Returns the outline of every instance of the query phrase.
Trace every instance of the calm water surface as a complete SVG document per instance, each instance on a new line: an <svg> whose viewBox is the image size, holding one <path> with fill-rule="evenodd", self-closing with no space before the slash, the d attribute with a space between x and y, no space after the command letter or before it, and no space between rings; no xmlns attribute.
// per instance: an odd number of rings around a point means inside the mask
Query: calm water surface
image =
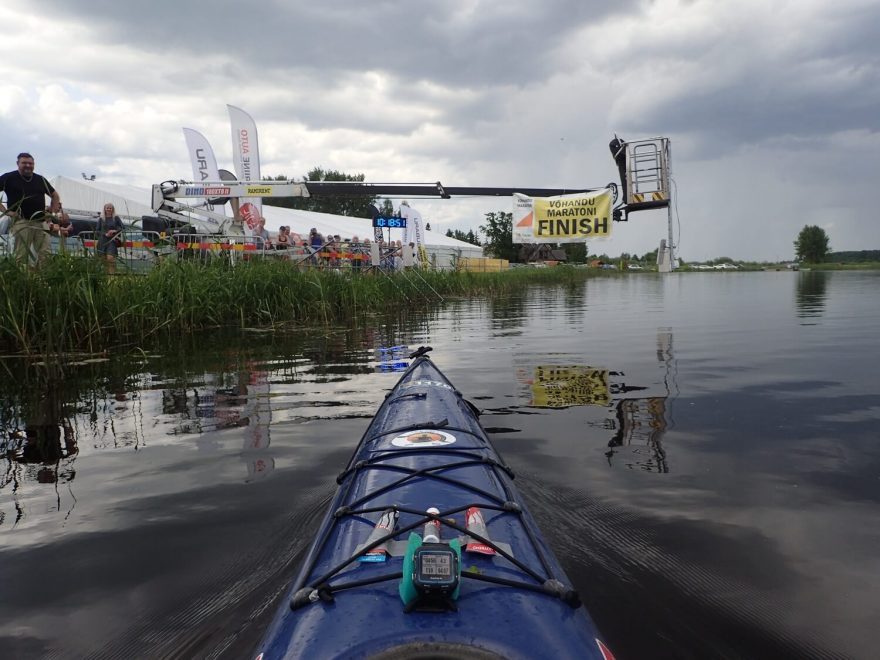
<svg viewBox="0 0 880 660"><path fill-rule="evenodd" d="M461 391L484 411L482 422L517 475L519 487L618 658L875 658L880 606L880 400L876 383L880 362L880 273L769 272L623 276L595 279L574 288L538 289L496 301L450 301L432 313L359 330L204 339L195 347L169 347L150 354L48 368L3 359L0 424L4 463L0 484L0 657L248 657L287 585L334 491L334 480L406 359L390 347L432 345L434 359Z"/></svg>

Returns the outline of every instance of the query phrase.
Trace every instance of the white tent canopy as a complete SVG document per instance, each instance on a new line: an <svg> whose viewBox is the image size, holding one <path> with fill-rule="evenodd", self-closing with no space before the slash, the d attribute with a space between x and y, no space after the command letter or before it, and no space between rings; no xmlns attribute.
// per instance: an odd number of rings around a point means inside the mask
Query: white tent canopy
<svg viewBox="0 0 880 660"><path fill-rule="evenodd" d="M110 202L115 206L118 215L125 221L129 223L140 220L143 215L155 215L150 205L151 193L135 187L96 181L58 176L50 181L59 194L64 209L71 213L92 214L99 215L105 203Z"/></svg>
<svg viewBox="0 0 880 660"><path fill-rule="evenodd" d="M107 202L113 203L119 216L128 224L140 221L142 216L156 216L151 206L152 190L130 186L59 176L50 181L59 193L63 206L68 212L91 213L98 214ZM306 240L313 227L324 236L331 234L347 239L355 237L373 239L373 228L369 219L282 208L263 204L263 215L266 220L266 228L275 235L283 224L289 227ZM482 248L429 230L425 235L425 246L429 256L435 256L437 267L448 267L454 257L483 257ZM403 231L395 228L391 233L391 240L403 240Z"/></svg>

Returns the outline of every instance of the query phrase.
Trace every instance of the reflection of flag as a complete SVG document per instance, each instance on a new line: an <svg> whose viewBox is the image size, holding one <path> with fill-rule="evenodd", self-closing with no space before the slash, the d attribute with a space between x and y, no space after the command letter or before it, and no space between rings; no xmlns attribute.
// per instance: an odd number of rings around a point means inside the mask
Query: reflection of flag
<svg viewBox="0 0 880 660"><path fill-rule="evenodd" d="M241 181L248 182L256 182L261 180L257 132L254 120L248 113L234 106L227 105L230 120L233 150L233 163L237 178ZM262 200L258 198L241 198L240 212L245 225L252 235L258 219L262 216Z"/></svg>
<svg viewBox="0 0 880 660"><path fill-rule="evenodd" d="M271 420L269 372L255 370L248 373L247 399L243 413L249 420L243 449L247 450L268 448L270 443L269 431Z"/></svg>
<svg viewBox="0 0 880 660"><path fill-rule="evenodd" d="M269 372L254 369L242 373L240 377L247 378L247 397L243 412L248 421L243 444L243 457L246 463L248 472L248 481L263 478L274 470L274 459L263 451L270 447L270 436L271 414Z"/></svg>
<svg viewBox="0 0 880 660"><path fill-rule="evenodd" d="M264 478L274 470L274 458L270 457L260 458L247 461L247 466L248 476L246 481L250 482L256 480Z"/></svg>

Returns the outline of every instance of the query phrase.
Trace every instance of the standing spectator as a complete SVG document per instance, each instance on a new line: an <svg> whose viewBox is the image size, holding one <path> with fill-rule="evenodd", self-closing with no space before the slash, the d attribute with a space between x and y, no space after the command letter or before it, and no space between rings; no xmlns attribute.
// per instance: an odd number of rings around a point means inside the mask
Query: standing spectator
<svg viewBox="0 0 880 660"><path fill-rule="evenodd" d="M331 268L338 268L338 244L335 238L332 234L328 234L326 241L326 250L328 254L328 266Z"/></svg>
<svg viewBox="0 0 880 660"><path fill-rule="evenodd" d="M393 270L401 270L403 267L403 249L401 241L398 240L392 243L393 252L391 252L392 258L392 262L391 262Z"/></svg>
<svg viewBox="0 0 880 660"><path fill-rule="evenodd" d="M96 230L97 240L96 254L99 258L103 258L106 262L108 274L115 274L116 262L118 252L119 236L124 228L121 219L116 215L115 206L109 202L104 205L102 214L98 221Z"/></svg>
<svg viewBox="0 0 880 660"><path fill-rule="evenodd" d="M66 241L71 232L73 227L68 214L62 208L59 212L56 224L50 224L50 232L53 232L57 234L59 238L59 248L62 253L66 252Z"/></svg>
<svg viewBox="0 0 880 660"><path fill-rule="evenodd" d="M309 236L309 242L313 255L312 260L315 265L318 265L319 261L318 253L323 246L323 237L317 232L316 228L311 228Z"/></svg>
<svg viewBox="0 0 880 660"><path fill-rule="evenodd" d="M258 239L257 247L263 250L272 248L272 244L270 235L268 231L265 227L265 219L261 215L257 220L256 224L253 230L254 237Z"/></svg>
<svg viewBox="0 0 880 660"><path fill-rule="evenodd" d="M311 228L309 235L309 243L312 248L316 251L320 249L323 245L323 238L320 233L317 232L316 228Z"/></svg>
<svg viewBox="0 0 880 660"><path fill-rule="evenodd" d="M361 245L361 252L363 256L361 267L369 270L372 266L371 254L372 250L372 246L370 238L365 238Z"/></svg>
<svg viewBox="0 0 880 660"><path fill-rule="evenodd" d="M345 257L344 253L345 251L342 238L339 234L334 234L334 247L336 268L342 268L345 264Z"/></svg>
<svg viewBox="0 0 880 660"><path fill-rule="evenodd" d="M34 172L35 161L31 154L22 151L17 158L17 170L0 175L0 191L6 194L6 205L0 204L0 214L11 217L11 232L15 239L15 256L21 262L36 268L50 251L50 242L47 232L47 219L45 196L51 197L49 213L57 213L61 208L60 196L44 177Z"/></svg>
<svg viewBox="0 0 880 660"><path fill-rule="evenodd" d="M350 269L352 264L351 257L351 243L350 239L342 238L339 246L340 258L340 267L347 269Z"/></svg>
<svg viewBox="0 0 880 660"><path fill-rule="evenodd" d="M357 235L353 235L351 239L349 245L350 257L352 270L356 272L360 270L361 265L360 252L361 248L359 239Z"/></svg>

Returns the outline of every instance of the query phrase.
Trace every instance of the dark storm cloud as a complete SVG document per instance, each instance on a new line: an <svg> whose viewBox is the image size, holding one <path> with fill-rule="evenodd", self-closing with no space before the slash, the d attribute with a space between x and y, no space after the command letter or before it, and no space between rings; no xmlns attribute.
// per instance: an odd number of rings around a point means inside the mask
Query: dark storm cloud
<svg viewBox="0 0 880 660"><path fill-rule="evenodd" d="M715 147L724 150L731 146L790 136L805 138L852 130L880 131L880 52L875 45L880 41L880 6L827 6L810 26L803 23L789 25L784 14L715 34L711 40L698 37L693 41L670 46L667 53L656 47L649 55L660 61L700 62L702 66L690 75L669 80L675 91L665 90L646 100L642 112L627 114L628 127L641 132L661 125L668 133L691 134L714 141Z"/></svg>
<svg viewBox="0 0 880 660"><path fill-rule="evenodd" d="M332 79L336 72L378 70L413 81L425 79L436 83L467 87L526 82L545 77L559 66L552 58L552 48L588 22L628 10L638 2L583 2L572 0L547 4L540 0L512 3L449 2L417 3L403 1L365 2L358 0L319 4L214 2L210 4L161 1L136 6L107 0L44 0L40 3L52 15L90 24L97 40L121 41L151 52L173 51L181 56L181 71L192 65L189 58L201 62L220 56L252 59L263 71L319 70Z"/></svg>

